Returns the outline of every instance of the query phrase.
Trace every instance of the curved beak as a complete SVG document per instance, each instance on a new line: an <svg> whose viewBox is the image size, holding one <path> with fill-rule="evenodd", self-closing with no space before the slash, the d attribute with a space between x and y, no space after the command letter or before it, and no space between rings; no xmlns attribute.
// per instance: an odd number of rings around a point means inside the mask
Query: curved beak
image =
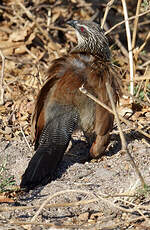
<svg viewBox="0 0 150 230"><path fill-rule="evenodd" d="M68 23L67 24L73 27L74 29L76 26L77 20L70 20L66 22Z"/></svg>

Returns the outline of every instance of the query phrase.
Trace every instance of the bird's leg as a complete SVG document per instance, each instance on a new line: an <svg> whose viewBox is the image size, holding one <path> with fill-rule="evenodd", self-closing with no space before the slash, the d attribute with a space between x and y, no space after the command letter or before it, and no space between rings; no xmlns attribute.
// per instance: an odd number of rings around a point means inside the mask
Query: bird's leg
<svg viewBox="0 0 150 230"><path fill-rule="evenodd" d="M101 135L97 135L96 139L93 143L90 149L90 154L92 158L99 158L103 155L106 148L108 144L110 135L109 136L109 131L108 133L102 136Z"/></svg>

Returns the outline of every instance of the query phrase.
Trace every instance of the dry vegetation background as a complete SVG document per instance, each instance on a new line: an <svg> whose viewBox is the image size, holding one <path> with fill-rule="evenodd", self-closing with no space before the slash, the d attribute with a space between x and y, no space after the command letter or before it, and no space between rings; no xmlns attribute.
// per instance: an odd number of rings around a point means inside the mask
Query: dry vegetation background
<svg viewBox="0 0 150 230"><path fill-rule="evenodd" d="M109 41L112 52L112 62L122 69L122 80L124 87L124 96L120 101L119 111L124 117L132 123L128 126L122 125L124 133L130 133L132 129L139 131L141 145L143 143L148 147L150 152L150 48L150 4L148 0L132 0L113 1L95 0L30 0L2 0L0 3L0 105L0 141L6 144L4 149L0 148L0 201L3 205L0 209L0 220L1 218L1 212L5 211L9 212L18 210L15 205L17 193L16 188L10 188L10 185L15 185L15 179L6 172L8 170L7 159L3 160L1 158L2 153L12 141L25 141L27 145L32 146L30 134L30 121L35 98L38 92L45 80L45 74L50 62L54 59L66 53L76 42L76 38L73 30L66 25L67 20L74 19L94 20L101 24L106 9L109 11L103 28L108 32ZM27 225L32 229L58 228L81 229L150 229L149 187L146 185L143 191L133 202L127 201L119 206L119 215L114 216L119 223L107 227L100 225L96 225L100 218L98 215L89 218L89 214L83 213L79 215L78 228L76 222L72 222L65 226L63 221L60 227L54 224L48 225L43 221L40 226L45 226L42 228L33 228L39 224L35 221L37 217L33 213L32 224L29 220L15 225L20 227L6 228L7 229L27 229ZM129 37L126 33L125 25L123 21L125 13L121 3L126 2L128 10L128 15L131 19L130 24L132 39L133 63L131 67L130 63L128 48ZM134 91L133 104L129 96L131 71L133 72L134 78ZM138 215L132 221L128 221L128 217L124 216L124 222L119 217L127 213ZM0 225L0 229L4 229L6 223L11 222L11 218L6 220ZM77 202L70 204L61 204L60 207L67 205L78 206ZM7 206L3 203L11 203L13 207ZM81 200L80 204L84 205L86 202ZM101 198L106 200L110 195ZM96 194L94 199L100 199ZM136 18L135 15L141 15ZM112 27L114 29L109 31Z"/></svg>

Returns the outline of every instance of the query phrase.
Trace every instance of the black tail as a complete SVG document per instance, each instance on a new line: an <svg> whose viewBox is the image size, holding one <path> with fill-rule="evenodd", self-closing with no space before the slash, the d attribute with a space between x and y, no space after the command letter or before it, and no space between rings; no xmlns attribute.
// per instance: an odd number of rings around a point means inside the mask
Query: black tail
<svg viewBox="0 0 150 230"><path fill-rule="evenodd" d="M57 151L51 148L52 149L44 148L39 147L36 152L35 154L30 161L28 166L25 172L22 176L22 178L20 186L22 188L32 189L38 185L44 185L51 181L53 174L58 165L61 160L66 149L64 146L58 146Z"/></svg>
<svg viewBox="0 0 150 230"><path fill-rule="evenodd" d="M35 154L30 161L28 166L23 175L22 178L20 186L21 188L25 188L28 190L32 189L38 185L44 185L49 182L52 178L53 174L62 158L70 140L72 132L76 129L78 121L78 115L72 111L70 109L70 114L69 112L57 117L51 121L48 122L42 133L40 137L39 144Z"/></svg>

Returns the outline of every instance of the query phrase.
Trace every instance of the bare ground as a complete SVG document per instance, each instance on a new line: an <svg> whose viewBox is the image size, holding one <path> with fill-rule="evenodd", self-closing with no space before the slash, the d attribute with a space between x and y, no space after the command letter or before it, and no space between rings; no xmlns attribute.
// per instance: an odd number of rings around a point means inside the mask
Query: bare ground
<svg viewBox="0 0 150 230"><path fill-rule="evenodd" d="M1 202L0 209L0 230L17 230L28 229L32 230L55 229L65 229L120 230L127 229L134 230L150 230L150 210L149 203L150 199L149 188L141 189L139 179L131 165L128 156L120 152L120 142L118 134L113 134L108 148L104 156L98 160L87 161L88 148L83 142L75 143L65 156L54 176L54 180L47 185L23 194L17 191L13 185L8 192L0 193L0 201L7 199L7 203ZM4 74L3 84L0 88L1 94L4 89L4 97L0 107L0 189L2 184L11 184L10 178L14 177L16 185L20 184L21 176L34 152L33 147L29 148L22 134L24 134L32 147L30 136L30 121L35 99L39 90L45 81L45 72L52 60L66 53L76 41L75 34L66 26L66 22L71 19L95 20L99 23L104 14L108 1L56 0L39 0L28 0L24 1L2 0L0 4L0 33L1 65L5 64L4 71L1 71L1 79ZM134 53L136 71L135 92L136 100L142 99L135 106L131 120L138 127L143 129L149 135L150 120L149 99L150 92L149 77L150 43L148 39L149 27L149 13L150 6L148 1L143 1L140 7L140 13L148 11L144 16L139 18L135 50L139 47L140 51ZM126 135L129 149L147 184L150 185L150 142L135 132L128 131ZM122 77L126 91L128 92L130 75L127 42L124 24L109 34L115 63L121 67L123 73ZM124 15L121 2L116 0L109 12L106 23L108 28L124 20ZM127 1L128 15L134 17L138 1ZM48 198L50 199L47 205L40 212L35 219L35 215L39 207ZM130 98L123 98L122 105L131 109ZM134 21L130 21L131 33L135 27ZM5 63L1 60L5 56Z"/></svg>
<svg viewBox="0 0 150 230"><path fill-rule="evenodd" d="M81 142L75 142L70 150L66 154L63 160L60 164L53 181L44 187L40 187L27 193L20 195L14 203L7 206L16 207L12 212L11 210L0 213L0 222L2 225L1 229L23 229L27 226L19 225L16 223L21 221L30 222L36 211L35 205L40 205L50 196L57 195L49 201L48 204L61 204L63 203L85 201L98 198L95 202L91 202L75 206L67 205L67 207L60 206L56 207L47 207L42 210L34 222L45 224L39 226L35 225L31 225L31 229L72 229L149 229L146 220L143 222L147 228L141 228L139 222L134 225L131 220L138 218L142 215L135 211L128 213L128 209L132 208L140 203L140 205L144 204L150 200L137 190L140 184L139 179L131 165L128 156L119 152L120 148L120 142L118 136L112 134L111 142L106 152L105 156L98 160L86 161L88 149L85 143ZM0 150L3 160L7 157L8 161L7 168L5 172L5 177L12 175L19 186L21 176L25 169L33 153L27 145L24 139L16 141L9 142L1 141L0 146ZM147 184L150 184L150 147L142 141L141 137L134 132L131 132L126 135L129 149ZM20 206L33 206L33 208L28 210L16 210ZM117 194L127 194L127 197L117 197ZM104 198L104 194L114 196L115 197ZM148 210L146 216L149 216L150 212ZM10 219L14 223L10 225ZM135 194L133 197L128 196ZM6 208L6 204L2 205ZM125 202L130 202L130 205ZM46 226L46 224L53 226Z"/></svg>

